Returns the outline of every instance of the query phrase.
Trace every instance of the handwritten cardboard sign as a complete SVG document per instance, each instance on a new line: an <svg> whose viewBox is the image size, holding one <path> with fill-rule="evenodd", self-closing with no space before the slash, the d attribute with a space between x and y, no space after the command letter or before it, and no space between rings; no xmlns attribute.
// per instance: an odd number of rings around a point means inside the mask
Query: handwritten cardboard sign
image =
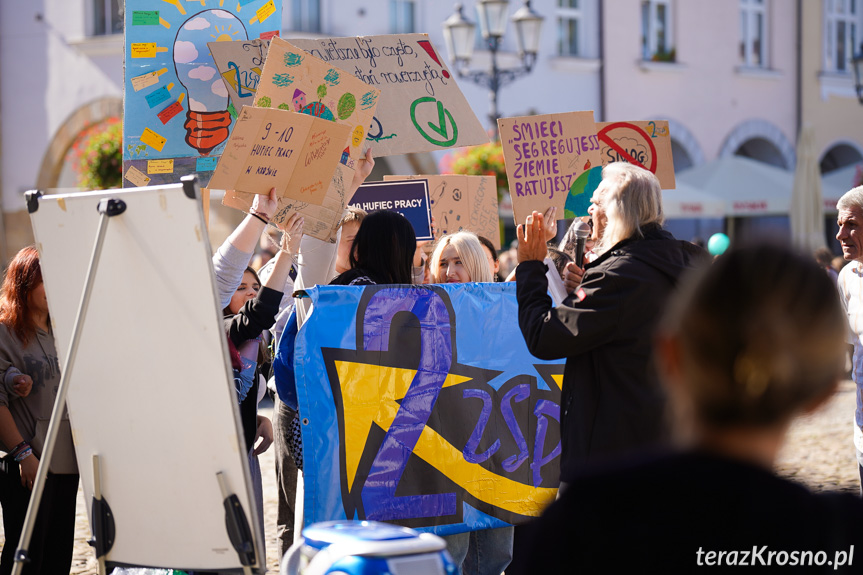
<svg viewBox="0 0 863 575"><path fill-rule="evenodd" d="M272 223L281 227L293 213L299 213L304 219L304 233L323 241L331 243L335 241L337 229L348 200L347 195L354 171L342 164L337 165L322 205L316 205L286 197L279 197L277 213L270 217ZM248 213L254 199L254 194L230 190L225 192L222 204Z"/></svg>
<svg viewBox="0 0 863 575"><path fill-rule="evenodd" d="M249 106L254 106L254 98L268 51L269 41L259 39L249 40L225 41L209 42L207 45L230 97L231 103L230 111L235 118L244 105Z"/></svg>
<svg viewBox="0 0 863 575"><path fill-rule="evenodd" d="M149 160L174 159L173 172L157 174L145 185L151 186L177 182L181 176L197 173L203 182L212 174L198 169L209 165L195 162L200 158L216 158L221 155L239 110L230 98L230 92L211 55L211 43L217 45L214 54L235 41L248 41L279 30L281 21L282 2L274 3L267 0L256 0L256 4L246 7L247 2L189 2L185 0L126 0L124 21L125 39L123 167L124 175L132 167L145 174ZM138 185L124 177L124 186ZM257 13L257 6L268 6L264 12Z"/></svg>
<svg viewBox="0 0 863 575"><path fill-rule="evenodd" d="M445 234L464 230L486 237L494 244L497 249L501 249L497 190L494 176L473 176L448 174L446 175L384 176L384 181L423 179L428 181L431 211L436 223L437 239Z"/></svg>
<svg viewBox="0 0 863 575"><path fill-rule="evenodd" d="M224 152L207 187L213 189L233 190L255 193L267 193L271 187L276 187L279 196L295 198L307 203L319 205L323 203L330 181L342 154L341 145L348 136L349 127L309 116L282 110L243 107Z"/></svg>
<svg viewBox="0 0 863 575"><path fill-rule="evenodd" d="M635 121L631 122L605 122L596 124L597 135L602 147L601 152L603 165L618 161L625 161L649 170L657 176L663 189L675 189L675 180L670 133L667 121Z"/></svg>
<svg viewBox="0 0 863 575"><path fill-rule="evenodd" d="M273 38L255 98L255 105L259 107L285 109L350 126L350 137L345 139L343 150L347 152L344 163L353 169L355 162L363 156L366 149L365 138L372 123L381 92L350 74L326 62L279 38Z"/></svg>
<svg viewBox="0 0 863 575"><path fill-rule="evenodd" d="M366 138L373 145L376 156L382 156L429 151L489 142L488 136L458 87L454 79L426 34L391 35L316 39L291 39L293 44L330 65L350 73L366 83L381 90L381 101Z"/></svg>
<svg viewBox="0 0 863 575"><path fill-rule="evenodd" d="M543 212L552 206L557 207L557 218L586 215L590 200L590 189L586 194L584 185L578 186L579 179L593 167L601 167L600 144L596 132L592 111L564 113L499 119L498 123L512 201L515 223L523 223L532 210Z"/></svg>
<svg viewBox="0 0 863 575"><path fill-rule="evenodd" d="M366 183L360 186L349 203L353 206L360 208L369 213L383 210L394 211L405 217L412 224L417 240L432 240L431 217L428 188L428 182L423 179L410 180L375 182Z"/></svg>

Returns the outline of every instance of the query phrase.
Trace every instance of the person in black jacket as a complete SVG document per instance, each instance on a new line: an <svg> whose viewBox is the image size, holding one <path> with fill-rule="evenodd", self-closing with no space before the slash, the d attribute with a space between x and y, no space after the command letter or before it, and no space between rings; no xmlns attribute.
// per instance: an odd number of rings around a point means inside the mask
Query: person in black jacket
<svg viewBox="0 0 863 575"><path fill-rule="evenodd" d="M620 161L603 168L603 179L591 200L590 212L599 256L582 270L569 263L566 285L572 293L560 307L554 308L547 292L546 266L542 263L547 251L543 227L543 215L535 211L518 230L517 298L519 306L519 324L530 353L543 360L566 358L561 400L561 482L567 482L586 464L631 454L660 445L668 438L665 417L666 398L651 363L651 339L664 305L682 273L704 256L704 251L687 242L679 241L661 228L663 220L660 183L651 172Z"/></svg>
<svg viewBox="0 0 863 575"><path fill-rule="evenodd" d="M808 258L777 247L759 246L732 251L718 258L696 283L688 284L661 325L656 340L657 360L675 409L680 451L585 472L527 530L525 543L506 575L541 573L736 573L755 566L755 572L860 573L863 538L863 503L854 493L812 493L802 486L776 476L771 470L793 418L813 411L831 397L844 372L846 323L832 281Z"/></svg>

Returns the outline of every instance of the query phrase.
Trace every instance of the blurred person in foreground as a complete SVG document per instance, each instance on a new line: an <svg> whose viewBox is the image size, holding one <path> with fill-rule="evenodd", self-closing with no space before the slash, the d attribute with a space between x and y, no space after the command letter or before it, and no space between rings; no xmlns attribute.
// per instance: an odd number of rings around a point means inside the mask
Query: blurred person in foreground
<svg viewBox="0 0 863 575"><path fill-rule="evenodd" d="M858 186L845 193L837 203L839 229L836 238L840 243L844 260L849 262L839 273L837 283L841 301L848 320L848 336L846 341L852 348L852 378L857 386L854 437L859 472L863 486L863 401L860 396L863 391L863 186Z"/></svg>
<svg viewBox="0 0 863 575"><path fill-rule="evenodd" d="M574 263L566 264L564 282L570 294L561 306L554 308L547 292L546 266L542 263L547 254L542 215L535 211L518 230L517 298L519 307L519 325L530 353L543 360L566 358L561 400L561 482L567 482L586 465L655 448L667 442L666 397L651 362L651 338L667 300L682 273L707 256L704 251L688 242L678 240L662 229L663 215L659 182L651 172L619 161L604 167L601 183L592 196L589 211L593 221L593 238L598 256L582 270Z"/></svg>
<svg viewBox="0 0 863 575"><path fill-rule="evenodd" d="M793 566L813 567L817 572L850 572L861 559L852 553L863 541L863 501L850 494L814 494L801 486L776 476L771 470L793 418L815 410L832 395L843 372L844 318L831 281L812 260L777 247L761 246L725 253L676 299L656 338L657 359L677 417L678 452L612 465L580 475L529 529L528 553L506 573L642 572L645 566L662 573L690 573L707 566L724 573L746 565L783 573Z"/></svg>
<svg viewBox="0 0 863 575"><path fill-rule="evenodd" d="M30 246L19 251L9 263L3 283L0 301L0 450L7 452L0 462L0 500L6 541L0 557L0 573L7 575L11 572L27 511L61 377L59 364L37 248ZM64 409L29 548L30 562L24 566L24 575L69 573L72 562L77 491L79 478L68 414Z"/></svg>

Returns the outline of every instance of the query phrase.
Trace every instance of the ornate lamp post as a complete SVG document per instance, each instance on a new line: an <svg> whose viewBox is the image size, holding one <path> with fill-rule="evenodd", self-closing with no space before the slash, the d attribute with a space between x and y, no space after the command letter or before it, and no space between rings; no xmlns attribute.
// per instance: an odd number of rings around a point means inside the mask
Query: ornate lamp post
<svg viewBox="0 0 863 575"><path fill-rule="evenodd" d="M497 60L497 54L506 31L508 0L478 0L476 7L482 36L486 42L491 56L491 64L489 69L481 70L469 70L468 66L474 50L476 25L464 16L462 4L455 5L455 12L443 24L443 32L448 53L459 77L464 78L489 89L490 103L489 119L493 129L497 131L497 120L499 116L497 104L498 92L501 87L530 72L536 60L540 38L540 31L543 18L532 9L528 0L513 15L511 19L515 27L518 52L521 59L521 66L514 68L499 68Z"/></svg>

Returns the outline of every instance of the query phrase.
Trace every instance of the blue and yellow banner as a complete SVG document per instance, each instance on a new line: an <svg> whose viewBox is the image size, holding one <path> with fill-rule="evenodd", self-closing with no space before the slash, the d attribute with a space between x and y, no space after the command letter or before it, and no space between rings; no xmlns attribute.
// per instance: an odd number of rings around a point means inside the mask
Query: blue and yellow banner
<svg viewBox="0 0 863 575"><path fill-rule="evenodd" d="M297 335L293 355L304 447L305 485L305 525L327 520L364 519L389 522L444 534L522 523L538 515L556 496L559 474L560 440L560 393L564 364L540 361L528 352L518 326L514 283L417 286L318 287L308 291L314 310ZM289 353L289 338L284 338L278 354Z"/></svg>
<svg viewBox="0 0 863 575"><path fill-rule="evenodd" d="M318 287L308 291L314 311L298 333L294 348L295 374L303 436L305 475L305 524L338 519L369 519L429 530L442 535L524 522L540 514L557 494L560 452L560 391L564 364L544 362L530 355L520 333L514 283L417 286Z"/></svg>

